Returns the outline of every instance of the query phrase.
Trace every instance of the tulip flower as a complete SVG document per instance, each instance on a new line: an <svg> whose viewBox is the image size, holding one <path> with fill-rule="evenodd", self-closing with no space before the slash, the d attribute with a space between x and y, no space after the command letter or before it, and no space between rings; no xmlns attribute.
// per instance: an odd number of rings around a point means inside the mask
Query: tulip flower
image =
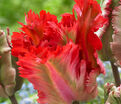
<svg viewBox="0 0 121 104"><path fill-rule="evenodd" d="M102 44L95 32L108 21L103 16L99 4L94 0L75 0L75 4L73 8L73 14L66 13L62 15L62 19L59 23L56 16L50 14L42 10L39 15L34 13L30 10L25 18L26 24L20 23L22 27L20 32L14 32L12 36L12 46L13 44L12 53L15 56L20 60L16 63L20 66L19 71L21 77L26 78L32 83L34 87L38 92L38 102L41 104L71 104L76 101L87 101L92 99L97 96L97 88L96 77L100 74L105 72L104 68L101 61L99 59L96 51L102 49ZM74 10L77 14L77 19L76 16Z"/></svg>

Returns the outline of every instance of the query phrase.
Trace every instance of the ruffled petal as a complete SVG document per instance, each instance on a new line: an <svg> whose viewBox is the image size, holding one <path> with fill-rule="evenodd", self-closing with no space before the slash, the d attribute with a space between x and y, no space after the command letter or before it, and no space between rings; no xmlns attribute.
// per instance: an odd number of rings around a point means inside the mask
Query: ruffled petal
<svg viewBox="0 0 121 104"><path fill-rule="evenodd" d="M17 58L19 55L23 56L30 51L30 47L32 44L30 40L27 36L27 35L21 32L20 33L16 32L13 32L11 43L12 42L13 49L12 47L12 55L16 56Z"/></svg>
<svg viewBox="0 0 121 104"><path fill-rule="evenodd" d="M49 61L45 64L41 64L39 61L39 59L32 56L28 56L28 54L25 58L21 57L19 59L18 65L22 66L19 68L20 74L20 76L26 78L33 84L35 89L38 91L38 95L39 97L38 102L40 103L47 104L45 103L52 104L71 104L71 103L75 98L76 96L70 85L69 85L67 80L64 79L61 72L58 72L57 67L52 66L55 65L50 61L49 63ZM66 76L65 77L66 79Z"/></svg>

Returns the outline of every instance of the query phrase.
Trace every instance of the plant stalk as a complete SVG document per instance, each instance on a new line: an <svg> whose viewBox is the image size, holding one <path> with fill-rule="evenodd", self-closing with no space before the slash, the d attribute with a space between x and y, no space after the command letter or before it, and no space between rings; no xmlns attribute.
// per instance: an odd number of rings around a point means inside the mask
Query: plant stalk
<svg viewBox="0 0 121 104"><path fill-rule="evenodd" d="M16 99L15 95L11 95L13 96L9 96L9 98L11 102L11 104L18 104L17 100Z"/></svg>
<svg viewBox="0 0 121 104"><path fill-rule="evenodd" d="M71 104L80 104L79 101L73 101L73 103Z"/></svg>
<svg viewBox="0 0 121 104"><path fill-rule="evenodd" d="M118 67L114 65L114 62L110 61L112 67L113 77L114 75L115 84L117 87L120 86L121 82L119 73L118 68Z"/></svg>

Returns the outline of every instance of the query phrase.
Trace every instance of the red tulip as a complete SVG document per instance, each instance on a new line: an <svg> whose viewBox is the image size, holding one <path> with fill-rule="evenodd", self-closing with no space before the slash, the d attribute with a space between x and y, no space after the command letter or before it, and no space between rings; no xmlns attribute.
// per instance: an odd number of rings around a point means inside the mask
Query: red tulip
<svg viewBox="0 0 121 104"><path fill-rule="evenodd" d="M96 1L92 0L75 0L76 4L74 6L73 10L73 14L66 13L62 15L62 20L58 23L56 16L50 14L45 12L46 11L41 11L39 15L31 11L28 12L28 15L26 15L26 25L22 24L21 32L14 32L12 38L12 42L13 46L12 53L15 56L19 57L18 65L20 65L20 76L28 79L34 86L34 87L38 92L39 97L38 102L42 104L71 104L74 100L85 101L95 98L97 95L97 88L96 77L101 73L105 74L104 68L101 62L98 58L97 52L96 51L102 49L102 44L100 40L95 33L97 30L105 24L107 20L102 16L100 7ZM77 19L74 13L74 9L77 14Z"/></svg>

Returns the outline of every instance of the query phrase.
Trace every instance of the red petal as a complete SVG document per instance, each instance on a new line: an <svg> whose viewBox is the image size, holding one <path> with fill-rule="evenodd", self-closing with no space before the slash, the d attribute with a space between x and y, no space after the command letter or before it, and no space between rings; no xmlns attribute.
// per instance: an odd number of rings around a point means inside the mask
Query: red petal
<svg viewBox="0 0 121 104"><path fill-rule="evenodd" d="M50 64L48 62L44 65L38 63L36 59L36 58L29 56L25 57L19 57L20 61L19 59L18 65L22 66L19 68L20 76L26 78L33 84L35 89L38 90L39 97L38 102L40 103L47 104L45 103L52 104L58 104L58 102L64 104L69 104L73 101L75 96L72 90L68 84L63 78L57 71L55 67L54 67Z"/></svg>
<svg viewBox="0 0 121 104"><path fill-rule="evenodd" d="M93 32L89 34L88 33L88 37L87 40L95 50L99 50L102 49L102 43L98 36L95 34L93 34Z"/></svg>
<svg viewBox="0 0 121 104"><path fill-rule="evenodd" d="M13 31L12 40L11 40L13 48L12 49L12 55L16 56L17 58L19 55L23 55L22 56L29 51L31 44L31 42L28 37L27 38L25 34L21 32L22 33L14 32Z"/></svg>
<svg viewBox="0 0 121 104"><path fill-rule="evenodd" d="M66 13L62 15L62 18L60 22L62 26L63 25L65 27L72 27L76 21L74 14L72 14Z"/></svg>

